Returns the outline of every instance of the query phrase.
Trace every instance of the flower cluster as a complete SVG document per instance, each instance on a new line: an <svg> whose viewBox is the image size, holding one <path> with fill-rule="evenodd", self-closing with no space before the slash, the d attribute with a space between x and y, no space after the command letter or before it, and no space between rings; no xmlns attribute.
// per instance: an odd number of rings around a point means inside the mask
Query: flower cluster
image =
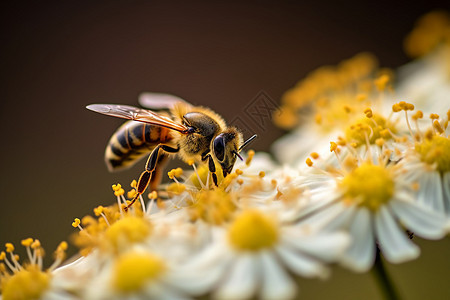
<svg viewBox="0 0 450 300"><path fill-rule="evenodd" d="M389 263L400 263L417 258L421 251L412 240L414 236L435 240L443 238L450 231L450 92L449 36L450 18L442 13L433 13L420 21L405 43L409 53L423 59L403 68L411 71L395 83L396 72L379 68L374 56L367 53L359 54L335 67L323 67L313 72L285 94L282 100L281 114L274 115L275 123L291 132L274 144L273 152L282 164L275 163L267 153L250 151L236 164L233 172L224 178L217 164L217 187L208 167L190 162L191 170L175 169L168 171L170 182L145 196L141 195L130 209L125 209L136 195L136 181L132 182L128 194L120 184L111 186L116 200L110 206L97 206L93 215L74 220L72 226L78 229L71 239L80 250L79 255L60 268L68 244L61 243L55 253L55 263L45 271L42 266L43 250L38 240L28 239L21 241L28 254L28 264L20 264L13 245L8 243L5 252L0 252L0 280L3 299L189 299L203 297L215 299L294 299L298 294L297 277L326 279L330 274L330 265L337 264L356 272L366 272L379 263L380 252ZM428 77L433 76L426 87L414 84L424 68Z"/></svg>

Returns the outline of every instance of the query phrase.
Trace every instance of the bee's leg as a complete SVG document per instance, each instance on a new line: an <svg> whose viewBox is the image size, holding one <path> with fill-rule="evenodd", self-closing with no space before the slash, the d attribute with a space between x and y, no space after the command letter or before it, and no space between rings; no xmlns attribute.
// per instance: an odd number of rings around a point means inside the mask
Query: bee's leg
<svg viewBox="0 0 450 300"><path fill-rule="evenodd" d="M134 204L134 203L145 191L149 184L153 174L156 168L159 156L159 150L161 149L166 152L171 153L175 153L179 151L179 148L174 148L164 145L160 144L153 150L148 159L145 166L145 170L141 174L137 184L136 191L137 192L135 196L131 201L125 208L126 212L130 206Z"/></svg>
<svg viewBox="0 0 450 300"><path fill-rule="evenodd" d="M214 186L218 186L218 182L217 178L215 165L213 159L211 155L210 154L206 156L208 159L208 163L209 171L211 172L214 184L216 185Z"/></svg>
<svg viewBox="0 0 450 300"><path fill-rule="evenodd" d="M163 172L169 160L169 155L160 152L159 156L155 170L153 172L152 176L150 180L149 186L151 190L152 191L157 190L158 187L162 180L164 172Z"/></svg>

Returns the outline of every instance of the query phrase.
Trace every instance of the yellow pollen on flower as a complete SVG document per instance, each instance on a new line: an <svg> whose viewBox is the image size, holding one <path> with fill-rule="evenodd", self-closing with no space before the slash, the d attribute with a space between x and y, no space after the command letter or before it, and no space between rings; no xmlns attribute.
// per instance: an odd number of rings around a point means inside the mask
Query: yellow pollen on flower
<svg viewBox="0 0 450 300"><path fill-rule="evenodd" d="M354 124L349 127L345 130L346 138L347 140L352 141L356 143L356 147L367 144L366 136L370 144L374 144L377 139L381 137L386 138L390 138L390 134L386 136L386 133L393 132L397 132L393 125L380 115L374 113L371 118L364 118L358 121Z"/></svg>
<svg viewBox="0 0 450 300"><path fill-rule="evenodd" d="M344 201L347 203L355 203L360 206L364 206L373 211L377 211L381 205L386 204L393 196L395 187L393 177L391 173L386 168L368 163L364 163L345 176L340 184L344 191Z"/></svg>
<svg viewBox="0 0 450 300"><path fill-rule="evenodd" d="M337 150L338 146L335 142L330 142L330 152L333 152Z"/></svg>
<svg viewBox="0 0 450 300"><path fill-rule="evenodd" d="M363 93L362 94L358 94L356 97L356 99L358 102L362 102L366 100L368 97L368 95Z"/></svg>
<svg viewBox="0 0 450 300"><path fill-rule="evenodd" d="M314 166L313 165L313 164L312 160L308 157L305 162L306 162L306 164L310 167Z"/></svg>
<svg viewBox="0 0 450 300"><path fill-rule="evenodd" d="M372 109L370 108L368 108L364 110L364 114L365 114L367 118L372 118L373 114Z"/></svg>
<svg viewBox="0 0 450 300"><path fill-rule="evenodd" d="M248 210L237 216L233 222L232 222L228 231L228 237L231 244L235 249L243 251L258 251L264 249L273 247L278 240L279 234L277 225L274 219L256 210Z"/></svg>
<svg viewBox="0 0 450 300"><path fill-rule="evenodd" d="M317 152L314 152L310 153L310 156L314 159L318 159L319 158L319 154Z"/></svg>
<svg viewBox="0 0 450 300"><path fill-rule="evenodd" d="M412 57L417 57L422 56L430 52L438 46L442 42L449 39L450 19L448 12L442 11L433 11L426 14L419 19L416 26L404 41L404 46L406 53Z"/></svg>
<svg viewBox="0 0 450 300"><path fill-rule="evenodd" d="M124 293L128 293L140 291L146 284L158 278L167 270L165 262L161 258L156 255L148 253L127 253L120 256L115 263L113 271L112 286L118 291Z"/></svg>
<svg viewBox="0 0 450 300"><path fill-rule="evenodd" d="M272 118L273 122L279 127L287 130L291 129L297 125L299 119L297 114L294 109L287 105L284 105L279 109L273 112Z"/></svg>
<svg viewBox="0 0 450 300"><path fill-rule="evenodd" d="M168 185L170 186L167 187L167 191L175 194L178 195L182 193L186 190L186 186L183 184L175 182L172 183ZM157 198L152 198L155 199Z"/></svg>
<svg viewBox="0 0 450 300"><path fill-rule="evenodd" d="M10 253L14 251L15 249L13 244L11 243L7 243L5 244L6 252Z"/></svg>
<svg viewBox="0 0 450 300"><path fill-rule="evenodd" d="M50 284L50 277L49 273L38 270L40 269L35 265L30 265L25 268L15 273L11 276L5 277L1 284L2 295L4 300L13 299L40 299L44 292L49 288Z"/></svg>
<svg viewBox="0 0 450 300"><path fill-rule="evenodd" d="M93 209L95 215L98 216L99 216L103 213L104 209L104 207L103 206L99 206L95 208L94 207L94 211Z"/></svg>
<svg viewBox="0 0 450 300"><path fill-rule="evenodd" d="M138 181L134 180L130 183L130 185L132 188L136 188L137 186L137 182Z"/></svg>
<svg viewBox="0 0 450 300"><path fill-rule="evenodd" d="M179 177L183 174L183 170L180 168L175 168L177 169L173 169L168 172L168 175L170 179L174 179L175 177Z"/></svg>
<svg viewBox="0 0 450 300"><path fill-rule="evenodd" d="M219 225L231 219L232 215L236 209L236 207L230 194L219 188L214 190L202 190L198 192L193 195L194 201L192 205L188 207L188 211L192 220L202 219L204 221L210 224Z"/></svg>
<svg viewBox="0 0 450 300"><path fill-rule="evenodd" d="M189 159L188 161L187 159L187 163L190 167L191 166L193 165L195 161L193 159Z"/></svg>
<svg viewBox="0 0 450 300"><path fill-rule="evenodd" d="M412 117L413 121L414 120L422 119L423 117L423 112L420 110L418 110Z"/></svg>
<svg viewBox="0 0 450 300"><path fill-rule="evenodd" d="M117 221L106 229L105 235L107 243L115 249L120 248L124 246L128 246L133 243L138 243L144 241L150 234L152 230L151 224L142 218L131 216L127 216Z"/></svg>
<svg viewBox="0 0 450 300"><path fill-rule="evenodd" d="M381 75L381 76L374 80L374 83L378 90L381 91L385 90L387 85L389 81L390 80L389 75L385 74Z"/></svg>
<svg viewBox="0 0 450 300"><path fill-rule="evenodd" d="M137 191L134 189L131 190L127 192L127 197L128 199L132 199L137 195Z"/></svg>
<svg viewBox="0 0 450 300"><path fill-rule="evenodd" d="M247 166L250 165L251 162L255 154L255 151L253 150L249 150L247 154L248 156L245 163L246 163Z"/></svg>
<svg viewBox="0 0 450 300"><path fill-rule="evenodd" d="M242 175L243 173L243 171L239 169L236 169L235 173L238 175Z"/></svg>
<svg viewBox="0 0 450 300"><path fill-rule="evenodd" d="M114 192L114 195L118 197L124 194L125 191L124 190L120 184L116 184L112 185L112 188Z"/></svg>
<svg viewBox="0 0 450 300"><path fill-rule="evenodd" d="M438 120L435 120L433 123L433 129L434 127L436 131L440 134L444 133L444 128L442 128L442 127Z"/></svg>
<svg viewBox="0 0 450 300"><path fill-rule="evenodd" d="M21 244L26 247L30 247L33 242L33 239L32 238L28 238L23 240L22 239Z"/></svg>
<svg viewBox="0 0 450 300"><path fill-rule="evenodd" d="M439 119L439 115L434 113L431 113L430 116L431 121L432 120Z"/></svg>
<svg viewBox="0 0 450 300"><path fill-rule="evenodd" d="M33 249L37 249L41 247L41 244L39 240L37 239L35 239L31 245L32 250Z"/></svg>
<svg viewBox="0 0 450 300"><path fill-rule="evenodd" d="M79 218L75 218L73 222L72 221L72 226L75 228L79 226L81 221L80 220Z"/></svg>
<svg viewBox="0 0 450 300"><path fill-rule="evenodd" d="M0 261L5 260L6 256L6 253L3 251L1 251L0 254Z"/></svg>
<svg viewBox="0 0 450 300"><path fill-rule="evenodd" d="M434 135L430 138L425 138L422 142L415 145L415 150L419 154L422 161L430 165L435 165L437 169L442 175L445 173L450 171L450 139L446 137Z"/></svg>
<svg viewBox="0 0 450 300"><path fill-rule="evenodd" d="M158 198L158 194L157 191L153 191L149 193L148 196L149 199L156 199Z"/></svg>
<svg viewBox="0 0 450 300"><path fill-rule="evenodd" d="M260 171L258 175L260 178L266 177L265 176L265 172L264 171Z"/></svg>

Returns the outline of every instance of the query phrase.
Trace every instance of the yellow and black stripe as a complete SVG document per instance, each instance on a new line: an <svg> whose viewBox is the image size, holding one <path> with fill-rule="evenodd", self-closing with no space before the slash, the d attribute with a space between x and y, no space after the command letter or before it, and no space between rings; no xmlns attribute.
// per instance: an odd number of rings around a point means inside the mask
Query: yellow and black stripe
<svg viewBox="0 0 450 300"><path fill-rule="evenodd" d="M113 134L109 141L105 151L105 162L109 170L112 171L129 168L142 158L148 154L160 143L167 143L171 141L170 129L140 122L132 121L127 121Z"/></svg>

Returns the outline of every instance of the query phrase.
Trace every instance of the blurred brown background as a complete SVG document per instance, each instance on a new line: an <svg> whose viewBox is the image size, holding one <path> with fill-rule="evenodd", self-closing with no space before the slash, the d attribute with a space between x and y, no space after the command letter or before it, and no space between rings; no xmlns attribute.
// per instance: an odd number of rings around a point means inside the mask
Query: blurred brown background
<svg viewBox="0 0 450 300"><path fill-rule="evenodd" d="M418 17L434 8L449 8L449 1L409 1L404 3L351 1L341 5L331 3L303 3L291 1L219 2L197 1L193 2L111 1L34 1L29 3L9 1L1 4L1 87L0 91L1 153L1 176L0 245L12 241L19 248L20 240L31 236L40 239L49 256L60 241L66 239L75 230L70 226L73 218L90 214L94 206L115 202L110 185L119 182L126 184L138 176L143 163L125 173L109 174L103 162L105 143L122 121L88 112L84 105L97 102L137 105L137 95L143 91L168 92L182 97L195 104L209 106L229 120L243 114L243 108L262 91L277 103L282 93L315 68L325 64L335 64L362 51L370 51L378 57L382 66L395 68L409 61L402 51L402 41ZM438 242L416 240L424 252L419 260L388 268L402 293L408 299L445 299L450 297L449 277L450 273L450 243L448 238ZM302 299L326 298L343 299L379 299L380 295L370 274L358 275L337 268L330 281L301 280ZM254 130L262 136L252 146L257 150L268 150L272 141L283 133L267 123L263 129Z"/></svg>

